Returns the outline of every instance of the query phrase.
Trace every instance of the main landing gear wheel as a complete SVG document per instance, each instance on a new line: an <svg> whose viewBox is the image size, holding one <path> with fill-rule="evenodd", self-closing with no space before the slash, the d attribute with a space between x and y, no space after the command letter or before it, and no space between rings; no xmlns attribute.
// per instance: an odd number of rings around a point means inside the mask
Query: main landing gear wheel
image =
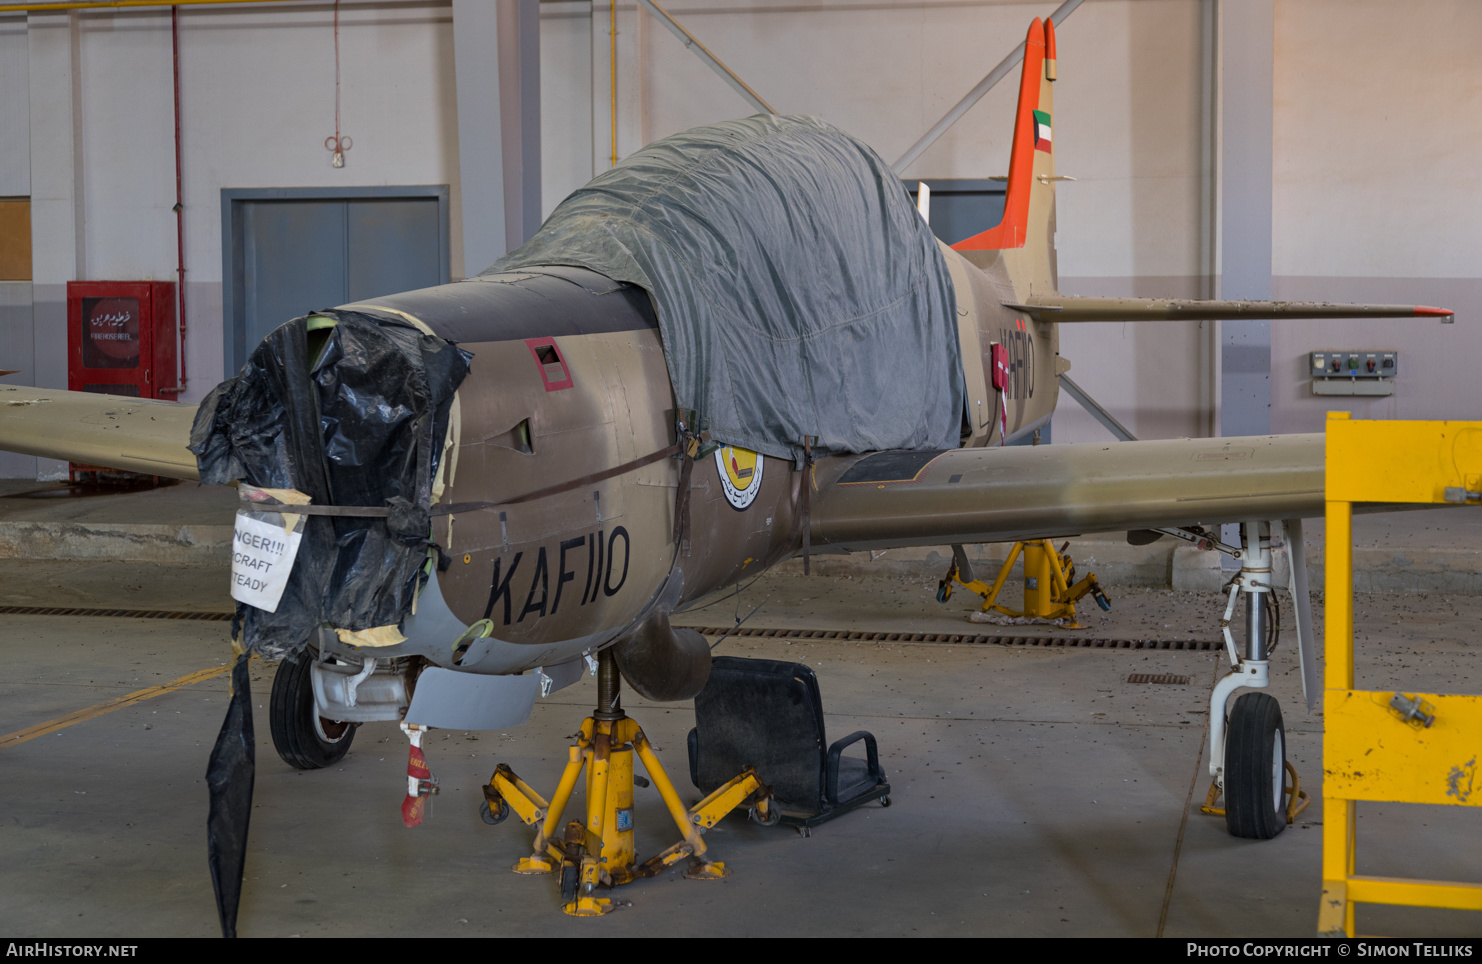
<svg viewBox="0 0 1482 964"><path fill-rule="evenodd" d="M1232 836L1250 839L1271 839L1286 828L1284 727L1279 702L1269 694L1245 693L1236 700L1229 719L1225 750L1225 811L1228 830Z"/></svg>
<svg viewBox="0 0 1482 964"><path fill-rule="evenodd" d="M356 728L356 724L322 719L316 711L311 678L312 657L308 652L282 659L274 679L269 706L270 730L275 748L283 761L296 768L305 770L327 767L341 760L350 748Z"/></svg>

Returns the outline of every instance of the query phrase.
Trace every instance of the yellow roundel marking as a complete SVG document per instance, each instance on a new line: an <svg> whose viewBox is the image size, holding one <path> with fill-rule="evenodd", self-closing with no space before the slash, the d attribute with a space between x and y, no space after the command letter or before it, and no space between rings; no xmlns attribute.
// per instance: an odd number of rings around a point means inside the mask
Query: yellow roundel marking
<svg viewBox="0 0 1482 964"><path fill-rule="evenodd" d="M743 510L750 506L760 489L763 471L764 457L756 452L728 445L717 450L714 454L723 490L728 502L736 509Z"/></svg>
<svg viewBox="0 0 1482 964"><path fill-rule="evenodd" d="M463 562L466 564L471 564L471 554L465 554Z"/></svg>

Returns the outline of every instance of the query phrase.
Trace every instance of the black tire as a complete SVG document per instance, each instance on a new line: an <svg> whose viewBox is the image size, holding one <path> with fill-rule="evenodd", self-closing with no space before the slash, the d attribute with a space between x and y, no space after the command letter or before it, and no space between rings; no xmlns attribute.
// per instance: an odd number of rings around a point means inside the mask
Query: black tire
<svg viewBox="0 0 1482 964"><path fill-rule="evenodd" d="M1224 790L1227 827L1232 836L1249 839L1271 839L1283 831L1287 825L1285 809L1285 742L1282 715L1278 701L1266 693L1245 693L1236 700L1228 722L1225 744L1225 783Z"/></svg>
<svg viewBox="0 0 1482 964"><path fill-rule="evenodd" d="M270 730L275 748L284 762L297 769L308 770L329 766L344 758L353 741L356 725L317 717L310 673L313 660L311 654L305 653L281 661L273 683L269 706Z"/></svg>
<svg viewBox="0 0 1482 964"><path fill-rule="evenodd" d="M748 810L748 818L753 822L761 826L767 827L776 826L781 821L781 811L774 802L768 808L767 816L764 819L757 808L753 807Z"/></svg>
<svg viewBox="0 0 1482 964"><path fill-rule="evenodd" d="M481 803L479 812L483 823L493 826L503 822L510 815L510 809L506 801L500 798L498 811L492 810L490 802L486 799Z"/></svg>

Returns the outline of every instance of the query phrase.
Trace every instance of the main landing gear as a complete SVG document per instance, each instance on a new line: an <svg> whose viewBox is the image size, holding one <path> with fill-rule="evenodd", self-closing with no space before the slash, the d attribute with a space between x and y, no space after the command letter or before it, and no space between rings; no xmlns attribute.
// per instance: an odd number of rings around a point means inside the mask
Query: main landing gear
<svg viewBox="0 0 1482 964"><path fill-rule="evenodd" d="M1268 840L1283 831L1310 802L1293 767L1286 761L1284 724L1278 701L1265 692L1246 692L1236 699L1226 718L1226 703L1236 689L1261 689L1269 686L1269 658L1280 640L1279 609L1273 594L1272 549L1284 541L1290 550L1291 588L1297 614L1299 650L1309 704L1315 693L1307 687L1307 674L1313 671L1311 628L1299 521L1289 520L1285 523L1245 522L1240 525L1241 547L1230 547L1211 540L1203 540L1240 560L1242 569L1229 585L1229 599L1221 625L1232 670L1217 684L1211 696L1210 769L1213 780L1201 812L1224 816L1232 836ZM1238 644L1230 627L1240 595L1245 597L1243 634ZM1225 808L1215 805L1223 793Z"/></svg>
<svg viewBox="0 0 1482 964"><path fill-rule="evenodd" d="M549 803L501 763L485 788L481 815L486 823L501 823L511 811L537 829L532 854L511 867L515 873L533 875L559 873L562 909L571 916L600 916L613 910L613 901L598 892L645 877L650 877L688 857L689 866L684 875L690 879L720 879L730 874L722 862L709 860L703 833L732 810L750 800L750 818L766 826L775 823L780 814L771 803L771 792L750 767L687 811L641 729L619 706L620 677L613 652L610 648L599 653L597 710L582 723L554 796ZM634 770L635 753L642 762L684 839L637 865L634 838ZM560 819L584 766L587 771L585 823L572 820L558 837Z"/></svg>

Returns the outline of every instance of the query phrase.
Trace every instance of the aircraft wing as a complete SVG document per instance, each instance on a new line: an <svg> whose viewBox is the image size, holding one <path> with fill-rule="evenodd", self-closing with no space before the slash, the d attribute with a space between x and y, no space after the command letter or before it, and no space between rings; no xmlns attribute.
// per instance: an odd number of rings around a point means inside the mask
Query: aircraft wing
<svg viewBox="0 0 1482 964"><path fill-rule="evenodd" d="M1320 516L1324 510L1324 435L1295 435L972 448L932 452L881 452L818 468L811 509L811 542L815 548L826 545L852 551L895 547L1014 541L1093 532Z"/></svg>
<svg viewBox="0 0 1482 964"><path fill-rule="evenodd" d="M1005 307L1024 312L1041 321L1064 323L1134 321L1171 321L1289 319L1436 317L1451 320L1455 314L1449 309L1424 306L1286 302L1272 301L1157 299L1057 296L1033 298L1024 303L1004 303Z"/></svg>
<svg viewBox="0 0 1482 964"><path fill-rule="evenodd" d="M195 456L187 448L197 406L166 401L16 386L0 386L0 450L111 467L145 474L192 480L199 478Z"/></svg>

